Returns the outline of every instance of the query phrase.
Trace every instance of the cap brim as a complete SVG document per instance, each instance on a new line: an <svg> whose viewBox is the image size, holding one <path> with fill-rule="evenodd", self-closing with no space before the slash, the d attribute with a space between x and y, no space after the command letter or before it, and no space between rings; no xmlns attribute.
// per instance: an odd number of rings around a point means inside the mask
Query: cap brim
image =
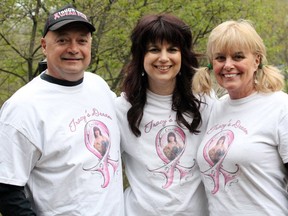
<svg viewBox="0 0 288 216"><path fill-rule="evenodd" d="M61 21L57 23L50 27L49 26L49 30L54 31L59 29L63 27L68 24L73 23L81 23L85 25L90 31L90 32L94 32L96 30L94 26L91 24L90 23L77 20L64 20L62 21Z"/></svg>

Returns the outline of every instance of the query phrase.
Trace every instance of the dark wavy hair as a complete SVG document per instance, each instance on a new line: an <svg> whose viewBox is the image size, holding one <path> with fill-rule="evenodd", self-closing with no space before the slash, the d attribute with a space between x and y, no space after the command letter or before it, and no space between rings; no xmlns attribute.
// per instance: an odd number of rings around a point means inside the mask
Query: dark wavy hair
<svg viewBox="0 0 288 216"><path fill-rule="evenodd" d="M143 116L143 111L146 101L146 90L148 86L148 79L146 75L144 76L141 75L144 70L144 57L147 52L147 45L150 43L156 43L165 41L181 49L181 68L179 73L176 77L176 85L173 93L171 109L176 112L176 120L179 126L184 126L191 132L196 134L199 132L198 128L202 121L200 111L199 113L200 102L193 94L191 89L192 79L195 73L195 68L198 68L197 54L194 53L192 49L192 35L190 27L177 17L170 14L159 14L157 15L147 15L142 17L132 31L130 39L132 43L131 48L131 61L124 66L121 72L124 78L122 85L122 89L126 94L127 100L131 103L131 108L128 110L127 117L131 130L137 137L141 136L139 126ZM187 121L184 116L192 118L191 122Z"/></svg>

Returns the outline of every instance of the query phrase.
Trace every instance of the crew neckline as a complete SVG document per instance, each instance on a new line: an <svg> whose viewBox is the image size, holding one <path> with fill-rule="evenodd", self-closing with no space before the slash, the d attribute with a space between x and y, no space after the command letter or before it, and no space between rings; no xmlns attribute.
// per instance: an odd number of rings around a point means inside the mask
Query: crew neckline
<svg viewBox="0 0 288 216"><path fill-rule="evenodd" d="M82 83L84 78L83 76L81 79L80 79L76 81L70 81L58 79L47 74L45 73L47 72L43 72L40 76L41 79L51 83L63 86L71 87L76 86Z"/></svg>

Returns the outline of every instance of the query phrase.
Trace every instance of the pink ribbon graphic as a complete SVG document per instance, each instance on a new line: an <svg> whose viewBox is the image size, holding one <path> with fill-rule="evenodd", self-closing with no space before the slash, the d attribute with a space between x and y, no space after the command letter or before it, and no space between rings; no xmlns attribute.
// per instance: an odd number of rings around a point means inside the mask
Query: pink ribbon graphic
<svg viewBox="0 0 288 216"><path fill-rule="evenodd" d="M186 145L185 141L186 137L185 134L181 128L173 126L168 126L161 129L158 133L156 137L156 142L155 140L157 154L160 158L165 164L159 168L153 169L147 169L151 172L155 173L159 173L165 176L166 183L161 187L165 189L169 187L173 183L175 170L178 170L180 174L180 180L189 174L192 174L192 169L195 165L195 158L192 167L185 167L179 164L180 163L180 159L183 154L185 150ZM173 140L175 144L170 146L168 140ZM165 143L168 142L166 146L162 143Z"/></svg>
<svg viewBox="0 0 288 216"><path fill-rule="evenodd" d="M95 155L99 160L97 164L92 167L88 168L82 168L86 171L95 171L100 172L103 177L104 183L100 186L103 188L107 187L110 181L110 175L108 167L108 163L109 164L113 167L114 173L115 173L119 165L119 159L115 160L110 159L110 155L109 154L111 145L110 141L109 137L110 139L109 131L105 124L99 121L95 120L91 120L85 125L84 134L85 146L86 144L87 149ZM96 138L101 138L101 142L96 142Z"/></svg>
<svg viewBox="0 0 288 216"><path fill-rule="evenodd" d="M232 131L228 130L225 130L215 135L209 140L205 146L203 153L203 155L205 159L211 167L207 170L202 172L204 175L209 177L213 180L214 186L213 190L210 192L213 194L217 193L219 189L220 186L219 181L220 174L222 174L224 178L224 184L225 186L236 177L239 170L239 167L236 163L236 171L232 172L224 169L222 164L234 139L234 135Z"/></svg>

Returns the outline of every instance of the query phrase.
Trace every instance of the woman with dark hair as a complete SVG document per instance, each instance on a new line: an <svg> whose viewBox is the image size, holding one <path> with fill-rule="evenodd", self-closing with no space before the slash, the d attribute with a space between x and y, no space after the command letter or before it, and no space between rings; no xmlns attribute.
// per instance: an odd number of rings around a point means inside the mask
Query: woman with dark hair
<svg viewBox="0 0 288 216"><path fill-rule="evenodd" d="M174 132L169 132L167 136L167 143L163 150L163 151L165 155L169 160L173 160L181 153L183 149L183 145L178 142L176 136Z"/></svg>
<svg viewBox="0 0 288 216"><path fill-rule="evenodd" d="M103 156L104 156L108 148L109 144L109 139L103 135L102 134L101 130L97 127L96 126L93 128L94 136L94 143L93 145L96 150Z"/></svg>
<svg viewBox="0 0 288 216"><path fill-rule="evenodd" d="M133 30L131 36L132 45L131 50L131 60L122 70L124 78L121 96L116 100L117 112L121 133L122 154L128 180L130 185L125 191L125 211L127 216L182 215L204 216L208 215L207 208L207 202L198 167L195 161L197 147L201 140L200 131L206 127L206 117L209 110L206 105L212 102L206 94L201 97L193 95L191 88L192 79L198 64L197 56L192 49L192 33L188 25L174 15L166 14L148 15L141 18ZM177 152L177 157L171 158L167 156L164 143L167 143L167 138L172 131L182 147L181 151ZM201 98L206 99L206 104L202 103Z"/></svg>

